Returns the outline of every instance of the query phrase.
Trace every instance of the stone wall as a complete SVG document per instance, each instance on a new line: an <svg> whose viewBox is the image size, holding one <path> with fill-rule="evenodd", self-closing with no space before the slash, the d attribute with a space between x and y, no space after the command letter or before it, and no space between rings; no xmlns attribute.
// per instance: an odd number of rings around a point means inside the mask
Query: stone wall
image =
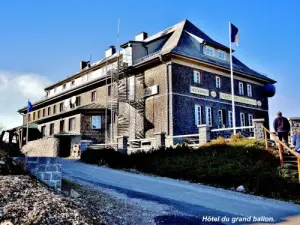
<svg viewBox="0 0 300 225"><path fill-rule="evenodd" d="M26 157L25 162L26 170L31 174L44 183L51 187L55 189L61 189L62 171L62 161L60 158L56 157Z"/></svg>
<svg viewBox="0 0 300 225"><path fill-rule="evenodd" d="M58 141L56 138L52 137L46 137L48 138L37 139L39 140L30 141L25 145L22 147L21 151L25 156L30 157L56 157L58 153Z"/></svg>

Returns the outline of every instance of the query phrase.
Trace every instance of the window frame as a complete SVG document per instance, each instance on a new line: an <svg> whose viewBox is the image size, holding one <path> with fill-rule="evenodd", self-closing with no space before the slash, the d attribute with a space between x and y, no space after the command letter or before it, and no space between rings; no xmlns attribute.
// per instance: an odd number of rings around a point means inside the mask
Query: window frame
<svg viewBox="0 0 300 225"><path fill-rule="evenodd" d="M210 107L206 106L206 112L205 116L206 118L206 122L207 126L212 126L213 124L213 120L212 115L213 117L212 112L212 107ZM209 110L209 114L208 112Z"/></svg>
<svg viewBox="0 0 300 225"><path fill-rule="evenodd" d="M46 135L46 125L42 126L41 127L41 131L42 137L45 137Z"/></svg>
<svg viewBox="0 0 300 225"><path fill-rule="evenodd" d="M40 119L40 110L38 110L37 113L37 119Z"/></svg>
<svg viewBox="0 0 300 225"><path fill-rule="evenodd" d="M249 126L253 126L253 121L254 117L253 114L249 113L248 116L248 122ZM253 128L249 128L249 131L252 132L255 130Z"/></svg>
<svg viewBox="0 0 300 225"><path fill-rule="evenodd" d="M33 112L33 114L32 118L33 116L32 121L35 121L35 112Z"/></svg>
<svg viewBox="0 0 300 225"><path fill-rule="evenodd" d="M206 45L205 44L204 53L204 54L211 57L215 57L215 56L216 52L215 54L216 50L216 49L210 46ZM212 54L208 54L208 52L206 51L210 50Z"/></svg>
<svg viewBox="0 0 300 225"><path fill-rule="evenodd" d="M244 87L243 82L239 82L239 95L244 95Z"/></svg>
<svg viewBox="0 0 300 225"><path fill-rule="evenodd" d="M218 76L216 76L216 88L221 88L221 78ZM219 84L218 82L219 79Z"/></svg>
<svg viewBox="0 0 300 225"><path fill-rule="evenodd" d="M136 86L135 81L135 76L131 76L133 77L129 77L128 80L128 98L130 101L134 101L135 99Z"/></svg>
<svg viewBox="0 0 300 225"><path fill-rule="evenodd" d="M51 112L51 107L49 106L47 110L48 116L50 116Z"/></svg>
<svg viewBox="0 0 300 225"><path fill-rule="evenodd" d="M71 82L71 86L74 86L75 84L75 80L72 80Z"/></svg>
<svg viewBox="0 0 300 225"><path fill-rule="evenodd" d="M221 50L218 49L217 52L217 58L222 60L227 61L227 56L225 51ZM219 57L219 53L222 53L224 57L225 58Z"/></svg>
<svg viewBox="0 0 300 225"><path fill-rule="evenodd" d="M228 111L228 127L232 128L233 126L233 115L232 111Z"/></svg>
<svg viewBox="0 0 300 225"><path fill-rule="evenodd" d="M247 84L247 96L249 97L253 97L252 86L253 85Z"/></svg>
<svg viewBox="0 0 300 225"><path fill-rule="evenodd" d="M62 101L59 105L59 111L62 112L64 111L64 103Z"/></svg>
<svg viewBox="0 0 300 225"><path fill-rule="evenodd" d="M193 70L193 83L196 84L202 84L202 75L201 71L197 70Z"/></svg>
<svg viewBox="0 0 300 225"><path fill-rule="evenodd" d="M202 117L202 106L198 104L195 104L194 108L194 112L195 124L197 126L203 124Z"/></svg>
<svg viewBox="0 0 300 225"><path fill-rule="evenodd" d="M226 118L226 113L224 109L219 109L218 112L218 128L222 128L226 127L226 120L225 116ZM221 121L220 118L220 114L221 116Z"/></svg>
<svg viewBox="0 0 300 225"><path fill-rule="evenodd" d="M92 115L91 118L91 129L94 130L101 130L102 128L102 116L100 115ZM94 122L97 124L99 121L98 127L94 127ZM100 119L97 119L98 118Z"/></svg>
<svg viewBox="0 0 300 225"><path fill-rule="evenodd" d="M242 127L246 126L246 122L245 113L240 113L240 126ZM244 131L246 129L240 129ZM243 117L243 121L242 119Z"/></svg>
<svg viewBox="0 0 300 225"><path fill-rule="evenodd" d="M108 97L109 96L113 95L112 94L112 85L108 85L107 90Z"/></svg>
<svg viewBox="0 0 300 225"><path fill-rule="evenodd" d="M75 117L71 117L73 118L69 118L68 129L70 131L75 131ZM71 121L74 123L72 127L71 124L72 126Z"/></svg>
<svg viewBox="0 0 300 225"><path fill-rule="evenodd" d="M42 116L45 117L46 115L46 108L43 108L42 112Z"/></svg>
<svg viewBox="0 0 300 225"><path fill-rule="evenodd" d="M67 87L66 83L62 85L62 90L66 90L66 85Z"/></svg>
<svg viewBox="0 0 300 225"><path fill-rule="evenodd" d="M56 105L53 105L53 114L56 114Z"/></svg>
<svg viewBox="0 0 300 225"><path fill-rule="evenodd" d="M54 135L54 125L55 127L54 123L51 123L50 126L49 130L49 134L50 136Z"/></svg>
<svg viewBox="0 0 300 225"><path fill-rule="evenodd" d="M80 106L81 104L81 96L76 96L76 100L75 104L76 106Z"/></svg>
<svg viewBox="0 0 300 225"><path fill-rule="evenodd" d="M97 92L96 91L92 91L91 94L91 102L95 102L97 98Z"/></svg>

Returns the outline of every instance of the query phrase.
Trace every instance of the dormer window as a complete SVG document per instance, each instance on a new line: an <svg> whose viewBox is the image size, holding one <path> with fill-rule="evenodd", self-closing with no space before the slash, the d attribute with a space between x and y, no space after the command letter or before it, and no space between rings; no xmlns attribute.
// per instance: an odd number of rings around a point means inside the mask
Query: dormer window
<svg viewBox="0 0 300 225"><path fill-rule="evenodd" d="M218 50L218 52L217 57L222 60L226 60L226 53L224 51L220 50Z"/></svg>
<svg viewBox="0 0 300 225"><path fill-rule="evenodd" d="M75 84L75 80L71 81L71 86L74 86Z"/></svg>
<svg viewBox="0 0 300 225"><path fill-rule="evenodd" d="M63 91L64 90L66 89L66 85L65 83L62 87Z"/></svg>
<svg viewBox="0 0 300 225"><path fill-rule="evenodd" d="M209 46L205 46L205 54L209 56L214 57L215 55L215 49L214 48Z"/></svg>

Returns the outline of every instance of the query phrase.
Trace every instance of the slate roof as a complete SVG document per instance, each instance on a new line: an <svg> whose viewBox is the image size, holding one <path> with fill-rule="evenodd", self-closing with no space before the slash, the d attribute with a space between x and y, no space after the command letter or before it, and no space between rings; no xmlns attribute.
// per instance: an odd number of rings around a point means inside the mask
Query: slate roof
<svg viewBox="0 0 300 225"><path fill-rule="evenodd" d="M223 50L229 53L229 48L215 41L188 20L185 20L179 23L153 35L144 40L146 46L148 42L152 42L158 39L165 37L167 39L154 50L163 54L173 53L205 62L214 65L228 69L230 69L230 65L229 61L220 60L215 57L211 57L204 54L200 44L200 40L207 44L215 47L215 48ZM261 79L271 83L277 83L274 80L252 69L251 69L235 57L233 55L233 67L234 71L245 73L250 76ZM153 59L152 57L147 60ZM145 62L146 60L141 61Z"/></svg>

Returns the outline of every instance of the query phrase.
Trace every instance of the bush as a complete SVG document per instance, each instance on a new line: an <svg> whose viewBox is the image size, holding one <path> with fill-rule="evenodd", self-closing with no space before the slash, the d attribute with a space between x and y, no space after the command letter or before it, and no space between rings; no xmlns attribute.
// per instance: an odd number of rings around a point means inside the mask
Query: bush
<svg viewBox="0 0 300 225"><path fill-rule="evenodd" d="M231 143L238 142L245 139L245 138L242 134L238 133L236 135L232 135L230 141Z"/></svg>
<svg viewBox="0 0 300 225"><path fill-rule="evenodd" d="M292 196L297 199L300 199L300 192L294 190L300 190L300 185L296 183L291 184L291 175L287 170L279 169L279 161L277 157L263 148L263 143L255 140L250 140L237 136L234 141L226 142L223 138L219 138L204 146L197 149L190 148L185 145L179 145L175 148L161 148L157 150L152 150L148 152L137 152L130 155L126 155L112 149L96 150L87 150L83 152L81 160L88 163L107 165L113 168L133 168L139 171L153 174L161 176L187 180L194 182L208 184L215 186L229 188L244 185L247 190L256 194L272 197L288 199Z"/></svg>

